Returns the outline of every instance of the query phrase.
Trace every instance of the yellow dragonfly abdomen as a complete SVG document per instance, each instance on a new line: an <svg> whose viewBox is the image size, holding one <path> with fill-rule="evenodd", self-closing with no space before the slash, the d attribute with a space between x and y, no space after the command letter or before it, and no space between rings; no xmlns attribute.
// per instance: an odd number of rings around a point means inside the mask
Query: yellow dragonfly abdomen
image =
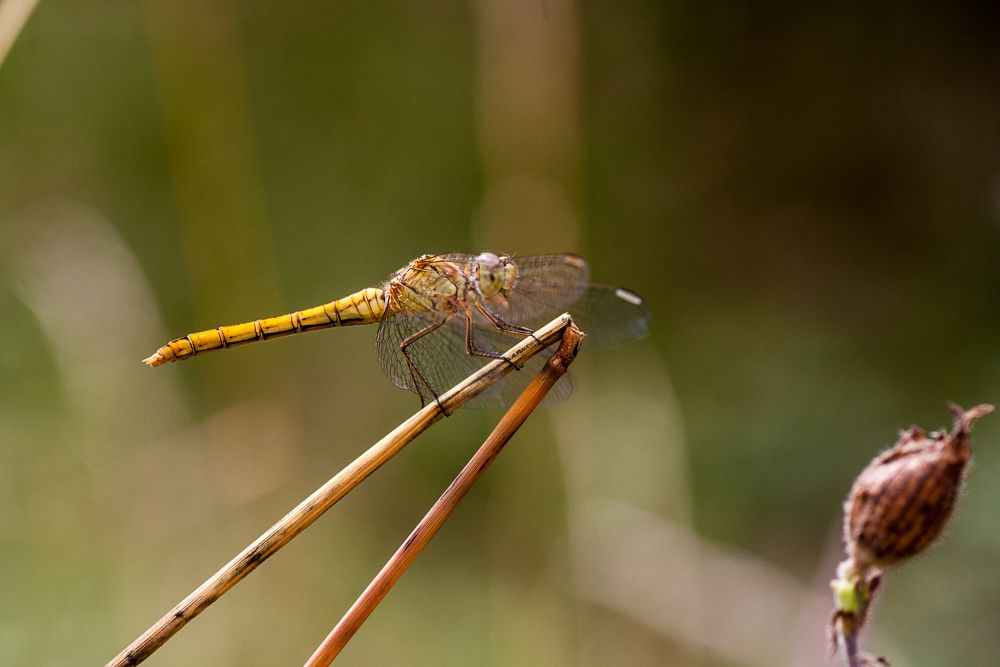
<svg viewBox="0 0 1000 667"><path fill-rule="evenodd" d="M346 297L315 307L286 314L202 331L169 341L142 362L154 367L173 361L181 360L206 352L297 333L333 327L378 323L386 313L386 298L382 289L369 287Z"/></svg>

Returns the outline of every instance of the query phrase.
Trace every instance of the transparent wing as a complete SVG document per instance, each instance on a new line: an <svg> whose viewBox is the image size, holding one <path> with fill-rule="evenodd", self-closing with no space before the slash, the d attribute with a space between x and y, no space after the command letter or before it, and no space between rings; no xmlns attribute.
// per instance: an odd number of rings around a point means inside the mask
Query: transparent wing
<svg viewBox="0 0 1000 667"><path fill-rule="evenodd" d="M464 336L464 324L461 317L431 312L401 311L385 318L380 323L376 339L376 354L382 370L395 386L415 392L420 396L422 404L427 404L459 380L478 369L482 365L482 361L467 354ZM407 342L405 353L401 346ZM458 326L461 322L463 326L461 332Z"/></svg>
<svg viewBox="0 0 1000 667"><path fill-rule="evenodd" d="M478 312L472 310L472 347L480 355L469 353L466 316L464 312L448 316L437 313L403 311L386 318L381 322L376 341L377 355L382 370L396 386L417 393L425 405L474 372L517 343L523 336L500 331ZM515 399L554 350L554 346L532 359L522 370L515 370L468 403L469 407L507 407ZM545 400L546 404L567 398L572 392L572 383L565 378L554 386ZM409 340L404 353L400 345Z"/></svg>
<svg viewBox="0 0 1000 667"><path fill-rule="evenodd" d="M602 285L591 285L580 299L568 309L576 325L587 335L584 344L586 348L607 347L626 343L646 337L649 333L650 313L645 301L638 295L626 289Z"/></svg>
<svg viewBox="0 0 1000 667"><path fill-rule="evenodd" d="M584 295L589 285L590 271L586 261L574 254L516 257L512 260L517 268L517 280L505 304L490 302L486 304L492 312L510 324L536 329L567 309Z"/></svg>
<svg viewBox="0 0 1000 667"><path fill-rule="evenodd" d="M638 295L627 289L603 285L589 285L580 290L567 290L568 297L545 299L546 293L541 289L525 291L518 300L512 295L509 309L498 303L483 303L499 318L509 324L536 329L567 310L573 317L576 324L587 336L585 345L589 348L614 346L646 337L649 333L650 313L645 301ZM542 304L551 304L548 308Z"/></svg>

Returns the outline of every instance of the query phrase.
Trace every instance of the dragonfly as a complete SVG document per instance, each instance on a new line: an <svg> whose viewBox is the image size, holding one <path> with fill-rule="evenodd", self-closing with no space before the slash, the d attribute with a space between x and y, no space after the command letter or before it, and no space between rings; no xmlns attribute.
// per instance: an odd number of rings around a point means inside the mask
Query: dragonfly
<svg viewBox="0 0 1000 667"><path fill-rule="evenodd" d="M503 358L503 351L567 309L587 336L587 347L616 345L641 338L648 334L649 312L641 296L623 288L591 284L589 264L576 253L517 257L484 252L478 254L454 253L419 256L394 273L378 287L369 287L325 304L277 316L197 332L171 340L142 362L152 367L235 346L313 330L377 323L376 352L382 370L395 386L417 393L424 405L492 360ZM471 401L477 407L501 407L509 405L519 392L519 383L508 378ZM558 383L566 386L553 399L565 398L573 386L569 383Z"/></svg>

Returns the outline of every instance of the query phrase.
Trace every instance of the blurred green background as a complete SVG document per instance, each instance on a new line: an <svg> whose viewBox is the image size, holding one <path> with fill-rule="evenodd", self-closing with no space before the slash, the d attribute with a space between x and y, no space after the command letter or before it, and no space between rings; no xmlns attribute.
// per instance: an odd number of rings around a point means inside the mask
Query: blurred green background
<svg viewBox="0 0 1000 667"><path fill-rule="evenodd" d="M314 305L375 283L422 252L582 252L600 281L626 285L648 298L655 320L652 338L624 348L581 354L572 401L533 416L449 523L340 656L346 665L826 665L827 583L840 556L840 505L856 473L906 425L946 426L946 399L965 404L1000 401L1000 20L988 3L840 5L483 0L479 2L51 2L41 1L0 68L0 664L102 664L301 499L417 408L417 398L394 389L377 369L371 328L328 331L151 370L138 362L169 338L195 330ZM270 665L302 663L490 430L496 411L463 411L433 428L152 656L149 665ZM1000 474L1000 422L994 415L977 429L975 466L953 523L936 549L888 577L863 642L901 665L995 665L1000 654L1000 530L995 522Z"/></svg>

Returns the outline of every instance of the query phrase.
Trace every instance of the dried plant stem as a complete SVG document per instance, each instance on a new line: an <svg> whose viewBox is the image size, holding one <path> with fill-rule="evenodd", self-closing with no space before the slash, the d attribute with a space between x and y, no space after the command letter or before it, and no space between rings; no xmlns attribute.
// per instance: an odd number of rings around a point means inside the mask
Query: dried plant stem
<svg viewBox="0 0 1000 667"><path fill-rule="evenodd" d="M351 490L416 437L443 417L449 415L516 367L520 367L531 357L561 338L571 322L569 314L562 314L504 353L503 358L491 362L408 419L318 489L196 589L108 663L106 667L122 667L141 663L191 620L307 527Z"/></svg>
<svg viewBox="0 0 1000 667"><path fill-rule="evenodd" d="M490 465L513 435L535 409L556 381L563 376L575 357L584 335L572 324L565 332L558 350L505 414L483 444L343 617L307 661L305 667L324 667L330 664L433 537L461 500Z"/></svg>

